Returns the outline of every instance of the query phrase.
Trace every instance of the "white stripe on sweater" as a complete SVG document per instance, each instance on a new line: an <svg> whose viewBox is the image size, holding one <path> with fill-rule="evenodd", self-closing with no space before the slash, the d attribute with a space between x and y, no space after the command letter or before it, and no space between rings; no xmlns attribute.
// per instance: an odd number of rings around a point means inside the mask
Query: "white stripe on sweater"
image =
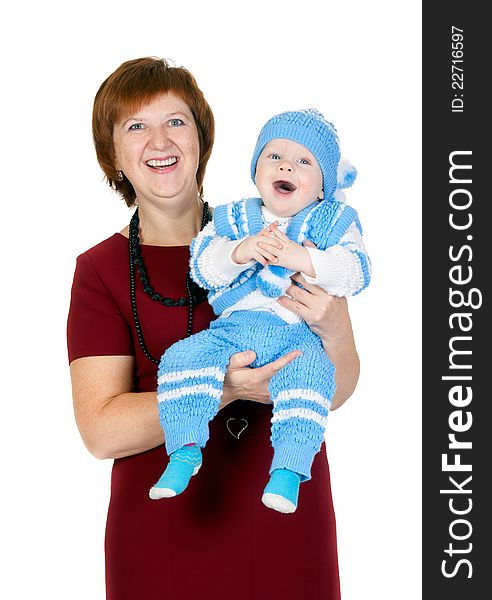
<svg viewBox="0 0 492 600"><path fill-rule="evenodd" d="M236 238L238 237L238 229L233 217L232 209L234 205L234 203L229 203L227 206L227 216L229 223Z"/></svg>
<svg viewBox="0 0 492 600"><path fill-rule="evenodd" d="M248 269L244 274L235 284L228 287L222 288L216 290L212 290L209 299L209 303L213 305L214 302L223 295L237 288L244 283L250 279L250 275L254 272L254 269Z"/></svg>
<svg viewBox="0 0 492 600"><path fill-rule="evenodd" d="M190 264L190 268L192 279L196 282L200 281L199 277L200 273L197 273L196 266L197 258L200 254L202 246L205 242L208 237L216 237L216 232L213 220L205 226L203 230L199 232L194 241L193 253L191 257Z"/></svg>
<svg viewBox="0 0 492 600"><path fill-rule="evenodd" d="M329 410L331 406L331 402L316 391L308 389L291 389L289 390L285 390L279 393L277 397L273 401L274 405L281 401L296 399L306 400L315 402L323 407L328 410Z"/></svg>
<svg viewBox="0 0 492 600"><path fill-rule="evenodd" d="M333 224L337 224L336 223L339 219L346 208L346 204L342 203L340 203L338 207L338 209L334 218L332 221Z"/></svg>
<svg viewBox="0 0 492 600"><path fill-rule="evenodd" d="M290 277L286 276L280 277L274 273L271 269L265 268L261 272L261 276L263 280L269 283L278 287L284 291L290 286L291 282Z"/></svg>
<svg viewBox="0 0 492 600"><path fill-rule="evenodd" d="M292 324L299 323L303 320L299 316L285 308L278 303L278 298L268 298L262 294L260 290L256 289L222 312L221 317L228 317L231 313L242 310L263 311L277 315L286 322Z"/></svg>
<svg viewBox="0 0 492 600"><path fill-rule="evenodd" d="M190 396L199 394L208 396L219 400L222 394L222 390L217 389L209 384L201 384L199 385L191 386L179 388L158 394L157 397L159 403L169 400L179 398L186 395Z"/></svg>
<svg viewBox="0 0 492 600"><path fill-rule="evenodd" d="M213 377L220 382L224 381L225 372L216 367L208 367L204 368L191 370L177 371L163 374L158 379L157 383L160 385L167 382L174 382L195 377L198 378L209 377Z"/></svg>
<svg viewBox="0 0 492 600"><path fill-rule="evenodd" d="M279 411L274 414L271 421L272 423L292 418L304 418L313 421L317 423L324 428L327 422L327 418L311 410L302 408L298 408L294 409L283 410Z"/></svg>
<svg viewBox="0 0 492 600"><path fill-rule="evenodd" d="M246 208L246 202L241 202L241 218L244 230L246 234L246 237L250 235L248 218Z"/></svg>
<svg viewBox="0 0 492 600"><path fill-rule="evenodd" d="M337 244L341 244L346 242L350 242L355 244L356 248L361 250L365 252L364 247L362 236L354 221L347 228L343 234Z"/></svg>
<svg viewBox="0 0 492 600"><path fill-rule="evenodd" d="M306 232L308 228L308 224L309 222L307 218L306 218L303 223L300 229L298 243L302 244L306 238Z"/></svg>

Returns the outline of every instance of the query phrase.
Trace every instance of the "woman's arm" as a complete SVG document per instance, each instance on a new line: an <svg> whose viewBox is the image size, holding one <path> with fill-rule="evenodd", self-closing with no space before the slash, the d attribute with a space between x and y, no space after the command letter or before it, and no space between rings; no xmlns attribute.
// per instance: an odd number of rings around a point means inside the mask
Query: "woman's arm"
<svg viewBox="0 0 492 600"><path fill-rule="evenodd" d="M158 414L156 392L132 393L133 383L134 357L130 356L97 356L75 359L70 366L75 417L82 438L89 451L97 458L119 458L148 450L162 444L164 440Z"/></svg>
<svg viewBox="0 0 492 600"><path fill-rule="evenodd" d="M101 459L125 457L149 450L163 444L164 438L158 413L156 392L132 392L133 382L134 358L130 356L98 356L80 358L73 361L70 366L75 417L82 438L89 451L96 457ZM219 410L236 399L245 398L264 403L269 403L268 382L273 374L300 355L299 351L294 351L260 368L252 369L247 366L255 359L255 352L246 352L234 354L231 359L224 383L224 388Z"/></svg>
<svg viewBox="0 0 492 600"><path fill-rule="evenodd" d="M279 299L279 303L305 320L314 333L320 336L326 353L334 365L336 370L335 376L337 387L332 402L332 411L340 407L352 394L357 384L360 370L360 364L355 342L346 298L331 296L320 287L309 283L298 273L291 278L303 285L304 290L295 285L291 285L286 292L290 297L284 296Z"/></svg>

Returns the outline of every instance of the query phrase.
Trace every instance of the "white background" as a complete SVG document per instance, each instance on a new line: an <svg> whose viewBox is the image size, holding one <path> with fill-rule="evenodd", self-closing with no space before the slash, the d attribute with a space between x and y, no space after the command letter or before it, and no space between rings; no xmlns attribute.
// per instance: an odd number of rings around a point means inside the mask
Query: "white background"
<svg viewBox="0 0 492 600"><path fill-rule="evenodd" d="M150 55L170 58L193 71L216 116L216 143L205 181L205 197L214 205L256 193L249 176L250 157L260 128L268 117L284 110L317 106L338 127L343 154L357 166L360 176L346 198L359 212L374 270L372 285L349 303L363 369L357 390L343 408L331 414L327 439L338 531L341 585L343 600L414 600L420 597L420 97L420 3L383 0L250 2L245 3L101 1L95 5L51 1L18 3L2 17L2 187L2 411L0 435L2 462L1 546L3 555L0 594L3 598L104 599L103 536L109 492L110 461L97 461L84 447L74 423L65 342L65 325L75 258L81 252L123 228L130 218L128 208L104 185L91 141L92 100L101 82L125 60Z"/></svg>

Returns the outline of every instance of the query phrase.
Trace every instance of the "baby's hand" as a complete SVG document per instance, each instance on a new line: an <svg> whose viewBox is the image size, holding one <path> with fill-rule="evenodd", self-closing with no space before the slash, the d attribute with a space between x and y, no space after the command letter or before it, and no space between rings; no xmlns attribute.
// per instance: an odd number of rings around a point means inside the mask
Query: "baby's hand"
<svg viewBox="0 0 492 600"><path fill-rule="evenodd" d="M279 223L276 222L262 229L259 234L245 238L241 243L237 245L231 257L233 261L239 264L244 264L254 260L259 261L262 265L266 265L276 260L274 251L278 252L282 249L282 244L272 232Z"/></svg>
<svg viewBox="0 0 492 600"><path fill-rule="evenodd" d="M289 239L285 234L280 231L275 223L270 226L269 236L273 235L276 241L280 242L280 246L273 246L270 241L269 253L274 257L269 259L268 264L281 266L296 272L302 272L310 276L315 276L313 266L308 252L306 248ZM264 239L261 239L258 244L260 251L263 250Z"/></svg>

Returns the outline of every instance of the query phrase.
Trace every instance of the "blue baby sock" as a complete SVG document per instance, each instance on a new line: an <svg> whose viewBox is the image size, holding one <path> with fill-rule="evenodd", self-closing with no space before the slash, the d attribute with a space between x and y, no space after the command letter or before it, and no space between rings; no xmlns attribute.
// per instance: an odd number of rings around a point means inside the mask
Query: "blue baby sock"
<svg viewBox="0 0 492 600"><path fill-rule="evenodd" d="M157 499L173 497L183 492L186 488L192 476L196 474L202 465L201 450L199 446L193 444L184 446L172 453L167 467L157 483L151 488L149 495L151 499Z"/></svg>
<svg viewBox="0 0 492 600"><path fill-rule="evenodd" d="M269 481L263 493L262 502L268 507L283 513L293 513L297 507L298 495L301 477L298 473L284 468L279 469L275 469L272 473Z"/></svg>

